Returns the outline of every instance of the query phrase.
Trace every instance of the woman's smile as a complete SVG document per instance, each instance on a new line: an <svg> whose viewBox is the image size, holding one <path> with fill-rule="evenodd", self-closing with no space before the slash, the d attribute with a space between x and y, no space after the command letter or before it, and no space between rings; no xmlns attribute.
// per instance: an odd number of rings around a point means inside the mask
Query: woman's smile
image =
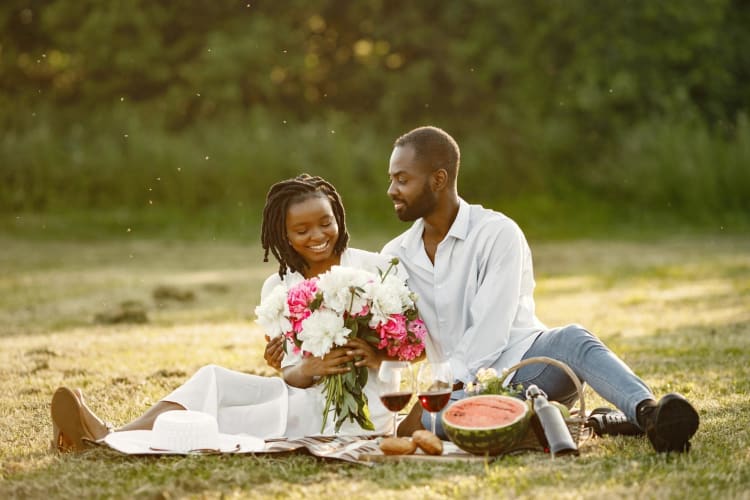
<svg viewBox="0 0 750 500"><path fill-rule="evenodd" d="M328 247L330 243L330 240L328 240L316 245L308 245L307 248L308 248L314 252L324 252Z"/></svg>

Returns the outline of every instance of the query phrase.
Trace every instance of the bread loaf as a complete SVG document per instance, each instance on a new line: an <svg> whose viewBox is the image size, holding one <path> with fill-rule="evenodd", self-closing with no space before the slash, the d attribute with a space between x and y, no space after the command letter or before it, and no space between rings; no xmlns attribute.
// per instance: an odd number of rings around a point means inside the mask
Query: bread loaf
<svg viewBox="0 0 750 500"><path fill-rule="evenodd" d="M443 451L443 442L434 434L427 430L417 430L412 435L412 441L427 454L432 455L441 455Z"/></svg>
<svg viewBox="0 0 750 500"><path fill-rule="evenodd" d="M384 454L389 455L405 455L415 453L417 445L410 439L402 437L401 438L387 437L382 439L379 445Z"/></svg>

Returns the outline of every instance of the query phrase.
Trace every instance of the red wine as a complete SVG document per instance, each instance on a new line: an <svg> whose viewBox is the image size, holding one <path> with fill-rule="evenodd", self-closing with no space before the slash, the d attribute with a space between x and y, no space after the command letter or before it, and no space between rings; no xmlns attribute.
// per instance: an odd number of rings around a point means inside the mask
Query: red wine
<svg viewBox="0 0 750 500"><path fill-rule="evenodd" d="M429 412L437 412L444 408L450 399L451 391L450 390L443 392L430 392L417 394L423 408Z"/></svg>
<svg viewBox="0 0 750 500"><path fill-rule="evenodd" d="M411 392L395 392L381 395L380 398L384 406L390 411L395 412L402 410L406 405L410 401L412 394Z"/></svg>

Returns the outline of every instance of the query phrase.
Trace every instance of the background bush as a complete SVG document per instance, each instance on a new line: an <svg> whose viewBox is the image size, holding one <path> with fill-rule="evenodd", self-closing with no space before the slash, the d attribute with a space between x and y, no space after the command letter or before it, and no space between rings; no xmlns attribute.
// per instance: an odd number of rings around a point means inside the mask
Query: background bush
<svg viewBox="0 0 750 500"><path fill-rule="evenodd" d="M750 133L748 123L750 63L750 4L741 0L633 1L474 0L463 2L328 1L244 2L225 0L182 3L137 0L106 2L59 0L8 0L0 8L3 38L0 47L0 209L5 214L91 210L162 210L179 212L257 210L270 183L303 171L324 175L340 187L352 217L380 224L392 219L385 191L387 162L394 137L425 122L441 126L458 138L463 154L460 190L467 199L501 208L514 206L526 213L569 214L597 211L609 218L664 214L695 224L743 224L750 210Z"/></svg>

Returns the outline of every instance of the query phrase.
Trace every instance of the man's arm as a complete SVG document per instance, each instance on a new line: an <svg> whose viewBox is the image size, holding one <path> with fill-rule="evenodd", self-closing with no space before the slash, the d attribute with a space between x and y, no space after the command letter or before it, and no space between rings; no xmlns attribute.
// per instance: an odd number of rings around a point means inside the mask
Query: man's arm
<svg viewBox="0 0 750 500"><path fill-rule="evenodd" d="M520 229L514 224L503 227L497 234L481 267L482 272L480 276L467 278L478 280L478 290L469 307L469 322L471 326L465 331L450 359L452 369L455 378L464 382L472 381L479 368L491 366L500 356L508 344L512 326L518 310L521 287L525 241Z"/></svg>

